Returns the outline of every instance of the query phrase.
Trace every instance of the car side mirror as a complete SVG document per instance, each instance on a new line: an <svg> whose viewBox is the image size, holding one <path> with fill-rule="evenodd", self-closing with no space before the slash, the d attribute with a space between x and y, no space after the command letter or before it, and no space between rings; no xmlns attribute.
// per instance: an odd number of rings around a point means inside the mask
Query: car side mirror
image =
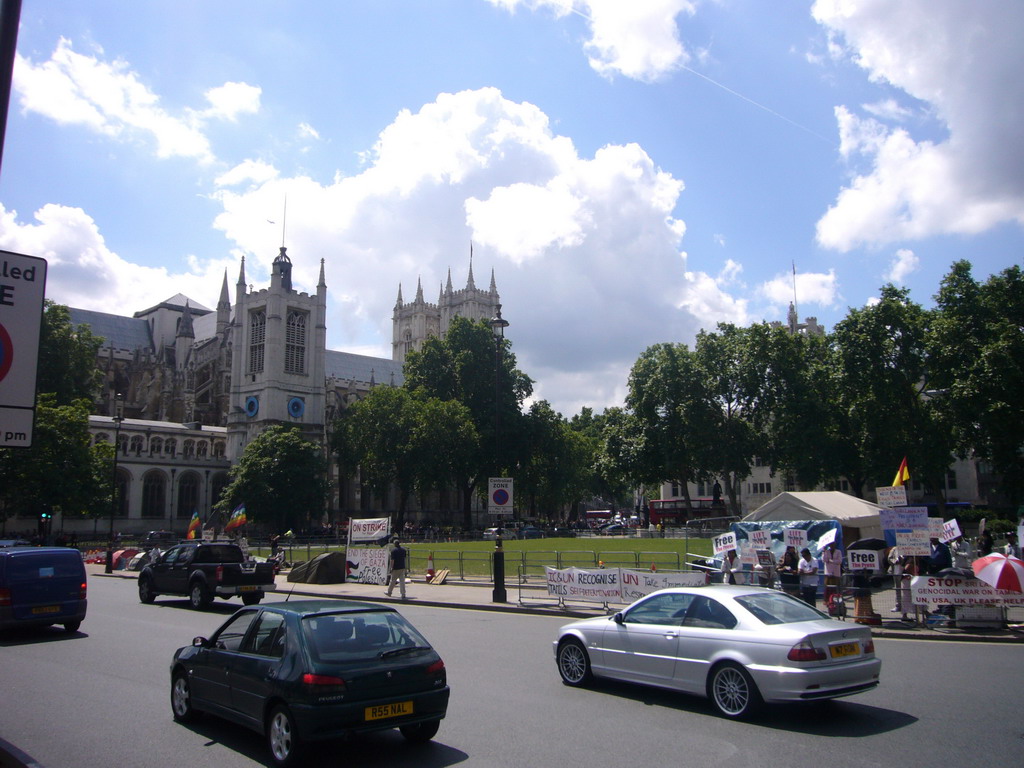
<svg viewBox="0 0 1024 768"><path fill-rule="evenodd" d="M193 638L192 643L193 646L202 648L209 646L209 640L206 638L201 636L197 636Z"/></svg>
<svg viewBox="0 0 1024 768"><path fill-rule="evenodd" d="M624 616L622 612L617 612L612 617L616 624L624 624Z"/></svg>

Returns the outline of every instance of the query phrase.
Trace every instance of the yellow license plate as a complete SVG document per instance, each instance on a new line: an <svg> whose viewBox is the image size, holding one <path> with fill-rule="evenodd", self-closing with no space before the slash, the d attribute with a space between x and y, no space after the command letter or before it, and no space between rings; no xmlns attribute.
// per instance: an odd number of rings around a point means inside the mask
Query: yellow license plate
<svg viewBox="0 0 1024 768"><path fill-rule="evenodd" d="M252 585L245 586L239 586L239 592L247 592L256 591L256 586Z"/></svg>
<svg viewBox="0 0 1024 768"><path fill-rule="evenodd" d="M830 646L830 653L832 658L840 658L859 655L860 652L859 643L844 643Z"/></svg>
<svg viewBox="0 0 1024 768"><path fill-rule="evenodd" d="M36 607L31 610L32 614L51 614L60 612L59 606L43 606L41 607Z"/></svg>
<svg viewBox="0 0 1024 768"><path fill-rule="evenodd" d="M389 718L413 714L413 701L405 701L396 703L366 707L365 712L365 720L369 721Z"/></svg>

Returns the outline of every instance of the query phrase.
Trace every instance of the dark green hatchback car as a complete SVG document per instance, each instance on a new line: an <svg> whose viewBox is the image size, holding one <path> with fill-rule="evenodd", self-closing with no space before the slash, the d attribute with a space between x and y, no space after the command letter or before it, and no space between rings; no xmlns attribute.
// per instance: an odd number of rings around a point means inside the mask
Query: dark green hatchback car
<svg viewBox="0 0 1024 768"><path fill-rule="evenodd" d="M196 637L191 644L176 651L171 666L171 702L174 719L186 722L199 712L212 713L246 726L264 735L276 765L296 765L305 742L338 738L349 734L397 727L409 741L424 741L433 738L447 709L449 694L444 663L427 641L403 616L388 606L341 600L303 600L242 607L209 638Z"/></svg>

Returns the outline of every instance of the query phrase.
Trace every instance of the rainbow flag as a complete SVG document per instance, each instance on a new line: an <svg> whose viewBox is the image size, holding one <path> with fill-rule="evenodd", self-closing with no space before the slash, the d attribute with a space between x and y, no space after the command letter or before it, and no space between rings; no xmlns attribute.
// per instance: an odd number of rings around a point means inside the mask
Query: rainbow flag
<svg viewBox="0 0 1024 768"><path fill-rule="evenodd" d="M895 486L901 486L910 479L910 475L908 467L907 459L905 456L901 463L892 485Z"/></svg>
<svg viewBox="0 0 1024 768"><path fill-rule="evenodd" d="M247 524L246 510L243 502L233 511L229 520L225 526L224 531L228 532Z"/></svg>
<svg viewBox="0 0 1024 768"><path fill-rule="evenodd" d="M194 510L193 515L188 526L186 537L187 540L192 540L196 538L196 532L201 529L201 522L197 510Z"/></svg>

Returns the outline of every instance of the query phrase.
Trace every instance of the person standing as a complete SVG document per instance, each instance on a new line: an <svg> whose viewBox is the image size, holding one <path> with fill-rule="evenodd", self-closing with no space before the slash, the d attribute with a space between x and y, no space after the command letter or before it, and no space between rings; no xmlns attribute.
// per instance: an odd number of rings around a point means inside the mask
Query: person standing
<svg viewBox="0 0 1024 768"><path fill-rule="evenodd" d="M930 538L931 549L928 564L928 572L931 576L937 574L944 570L952 567L952 560L950 551L948 546L935 537Z"/></svg>
<svg viewBox="0 0 1024 768"><path fill-rule="evenodd" d="M406 585L405 580L407 568L407 550L401 546L399 539L397 537L393 539L393 545L389 555L389 576L386 594L391 597L396 581L399 586L401 598L406 599Z"/></svg>
<svg viewBox="0 0 1024 768"><path fill-rule="evenodd" d="M799 596L800 583L799 585L798 556L794 546L787 546L778 567L779 578L781 587L784 592L794 597Z"/></svg>
<svg viewBox="0 0 1024 768"><path fill-rule="evenodd" d="M737 558L736 549L729 549L723 559L721 568L723 575L723 583L737 585L737 579L736 574L742 572L742 566L740 562Z"/></svg>
<svg viewBox="0 0 1024 768"><path fill-rule="evenodd" d="M831 594L839 590L843 559L843 555L838 549L835 541L828 544L822 554L822 561L825 579L825 597L826 605Z"/></svg>
<svg viewBox="0 0 1024 768"><path fill-rule="evenodd" d="M1006 544L1004 550L1005 556L1021 559L1021 550L1016 533L1012 532L1008 532L1006 535Z"/></svg>
<svg viewBox="0 0 1024 768"><path fill-rule="evenodd" d="M800 597L811 606L816 606L816 596L818 581L818 566L816 560L812 557L809 549L805 547L801 551L801 558L798 564L799 579L800 585Z"/></svg>

